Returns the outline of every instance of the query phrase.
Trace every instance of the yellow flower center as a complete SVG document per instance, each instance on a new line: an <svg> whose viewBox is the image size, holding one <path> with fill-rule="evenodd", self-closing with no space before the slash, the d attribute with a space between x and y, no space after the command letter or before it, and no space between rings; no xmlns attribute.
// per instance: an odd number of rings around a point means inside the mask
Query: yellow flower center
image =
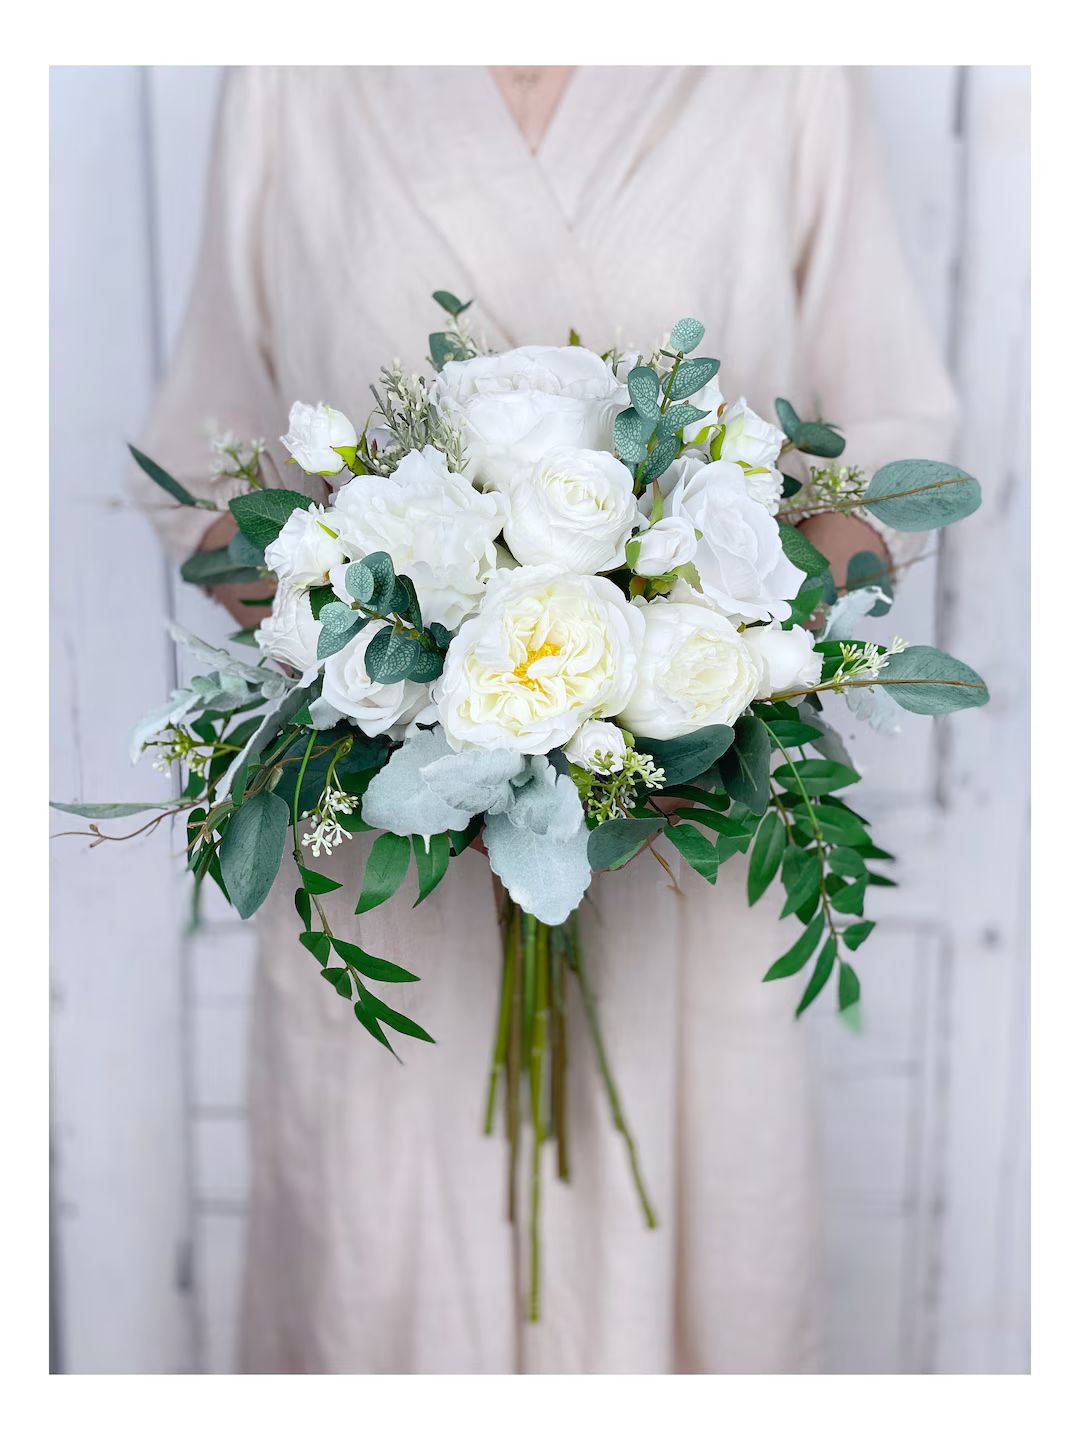
<svg viewBox="0 0 1080 1440"><path fill-rule="evenodd" d="M534 690L539 687L540 682L529 675L529 669L536 660L560 653L559 647L550 640L537 648L528 650L525 658L515 669L513 673L516 679L529 689Z"/></svg>

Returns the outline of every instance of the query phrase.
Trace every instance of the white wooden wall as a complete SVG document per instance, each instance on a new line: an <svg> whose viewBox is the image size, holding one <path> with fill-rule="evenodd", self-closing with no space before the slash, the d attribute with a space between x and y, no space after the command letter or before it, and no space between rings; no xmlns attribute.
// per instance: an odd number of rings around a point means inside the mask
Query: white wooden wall
<svg viewBox="0 0 1080 1440"><path fill-rule="evenodd" d="M1022 1371L1028 1368L1027 760L1026 657L1028 465L1028 75L1025 69L876 68L870 72L905 245L965 402L959 457L984 483L985 507L910 574L888 629L959 652L989 679L993 705L945 724L913 723L891 747L858 734L858 755L872 766L869 803L883 843L902 857L901 890L876 893L881 924L864 971L867 1023L857 1038L825 1011L811 1013L828 1180L830 1352L835 1371ZM244 1110L247 1006L254 958L250 932L217 907L197 935L186 935L176 839L162 835L89 853L70 839L53 844L53 1096L59 1354L54 1365L74 1372L229 1370L248 1187ZM159 621L170 609L207 636L224 632L209 604L171 580L143 521L123 504L124 439L137 432L182 314L199 232L217 69L63 69L53 72L53 795L136 799L164 783L144 766L129 772L121 740L132 717L159 700L177 670ZM991 642L985 598L1001 594ZM103 617L125 614L119 644Z"/></svg>

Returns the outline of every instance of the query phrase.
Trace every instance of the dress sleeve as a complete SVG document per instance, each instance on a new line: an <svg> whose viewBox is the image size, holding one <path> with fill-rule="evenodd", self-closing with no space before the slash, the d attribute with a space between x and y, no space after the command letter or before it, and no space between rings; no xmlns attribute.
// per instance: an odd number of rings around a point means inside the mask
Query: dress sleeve
<svg viewBox="0 0 1080 1440"><path fill-rule="evenodd" d="M886 190L869 99L861 77L843 69L811 67L802 72L797 112L800 129L795 171L796 273L799 298L798 375L802 377L801 414L835 420L848 438L843 460L871 472L882 464L899 458L947 458L953 442L958 412L957 399L905 260ZM865 513L885 540L895 565L914 559L925 546L925 535L893 531Z"/></svg>
<svg viewBox="0 0 1080 1440"><path fill-rule="evenodd" d="M200 498L215 498L223 507L238 491L237 481L211 479L210 433L230 431L242 442L276 435L280 418L270 362L262 279L262 223L268 177L269 133L274 108L268 94L273 72L254 68L228 72L223 86L211 165L201 248L184 324L139 447ZM179 506L133 465L129 485L138 504L146 511L170 554L179 561L194 551L216 516L206 509ZM266 483L281 483L270 474Z"/></svg>

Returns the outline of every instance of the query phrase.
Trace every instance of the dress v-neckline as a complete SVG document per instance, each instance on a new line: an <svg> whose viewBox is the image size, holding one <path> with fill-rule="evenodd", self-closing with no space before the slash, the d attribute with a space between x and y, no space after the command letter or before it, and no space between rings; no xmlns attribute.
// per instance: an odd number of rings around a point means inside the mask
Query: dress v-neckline
<svg viewBox="0 0 1080 1440"><path fill-rule="evenodd" d="M553 132L557 132L560 127L560 123L572 94L576 90L578 78L583 67L575 66L570 68L558 97L534 148L530 143L521 120L514 110L500 84L493 67L488 66L484 69L499 102L521 140L525 151L532 160L542 165Z"/></svg>

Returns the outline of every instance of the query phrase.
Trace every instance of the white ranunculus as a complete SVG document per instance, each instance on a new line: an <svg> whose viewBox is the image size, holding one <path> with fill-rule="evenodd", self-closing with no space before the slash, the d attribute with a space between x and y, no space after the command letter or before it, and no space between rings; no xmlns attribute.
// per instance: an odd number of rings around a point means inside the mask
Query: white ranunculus
<svg viewBox="0 0 1080 1440"><path fill-rule="evenodd" d="M551 565L497 571L477 616L467 621L450 644L443 673L434 688L442 724L453 748L511 749L526 754L541 754L566 743L586 719L610 716L621 709L632 691L644 621L613 583L601 577L569 574Z"/></svg>
<svg viewBox="0 0 1080 1440"><path fill-rule="evenodd" d="M732 725L756 696L760 675L758 665L733 624L715 609L699 603L682 603L659 599L639 608L645 624L645 639L639 658L635 689L617 721L636 735L659 739L674 739L712 724Z"/></svg>
<svg viewBox="0 0 1080 1440"><path fill-rule="evenodd" d="M805 576L784 554L778 525L762 505L749 496L744 470L734 463L719 461L701 467L679 481L665 503L669 513L685 518L702 535L694 560L705 592L725 614L746 621L789 618L790 600L798 593Z"/></svg>
<svg viewBox="0 0 1080 1440"><path fill-rule="evenodd" d="M628 394L599 355L583 347L526 346L499 354L446 363L431 391L432 402L447 419L461 427L467 451L467 475L482 487L503 484L521 467L539 461L553 448L563 446L596 450L611 450L615 415L628 404Z"/></svg>
<svg viewBox="0 0 1080 1440"><path fill-rule="evenodd" d="M396 739L403 733L407 723L419 717L430 704L430 687L406 680L391 684L382 684L371 680L366 671L364 658L369 642L383 627L376 623L365 626L343 649L324 661L322 699L341 715L347 717L366 735L392 734Z"/></svg>
<svg viewBox="0 0 1080 1440"><path fill-rule="evenodd" d="M345 415L322 402L314 406L297 401L290 408L288 433L281 437L281 442L304 471L311 474L335 475L343 468L345 461L337 452L338 448L354 448L358 438L354 427Z"/></svg>
<svg viewBox="0 0 1080 1440"><path fill-rule="evenodd" d="M783 477L780 471L774 467L766 469L762 467L745 470L747 492L751 498L763 505L770 515L775 516L779 510L783 488Z"/></svg>
<svg viewBox="0 0 1080 1440"><path fill-rule="evenodd" d="M622 770L627 748L627 742L621 729L609 721L589 720L575 733L564 748L565 757L575 765L598 774L609 775Z"/></svg>
<svg viewBox="0 0 1080 1440"><path fill-rule="evenodd" d="M317 664L317 648L321 625L312 613L310 599L306 593L289 585L280 585L273 598L271 615L263 619L255 633L256 643L265 655L302 673Z"/></svg>
<svg viewBox="0 0 1080 1440"><path fill-rule="evenodd" d="M761 680L756 698L763 699L790 690L816 686L820 681L824 656L814 650L815 637L799 625L785 632L777 621L767 626L750 627L742 633L743 640L757 661L761 672Z"/></svg>
<svg viewBox="0 0 1080 1440"><path fill-rule="evenodd" d="M391 476L357 476L337 494L331 515L339 524L346 553L352 561L379 550L389 553L397 571L413 580L425 624L437 621L452 630L478 609L484 588L499 562L495 542L506 521L507 505L502 494L480 494L463 475L449 472L443 454L431 446L407 454ZM336 592L344 599L343 566L330 576Z"/></svg>
<svg viewBox="0 0 1080 1440"><path fill-rule="evenodd" d="M277 574L278 581L295 589L326 583L328 572L343 560L345 553L333 518L321 505L313 504L307 510L297 509L292 512L276 538L266 550L265 564Z"/></svg>
<svg viewBox="0 0 1080 1440"><path fill-rule="evenodd" d="M758 415L748 407L745 397L741 397L725 409L722 419L724 434L719 457L725 461L738 462L754 467L773 467L786 438L783 431Z"/></svg>
<svg viewBox="0 0 1080 1440"><path fill-rule="evenodd" d="M608 452L558 446L533 465L515 472L497 488L507 497L509 513L503 536L513 555L523 565L558 564L562 569L587 575L615 569L624 563L626 544L640 519L631 476L625 465Z"/></svg>
<svg viewBox="0 0 1080 1440"><path fill-rule="evenodd" d="M715 376L696 394L690 397L688 402L696 409L706 411L706 416L689 424L683 428L683 440L685 445L707 447L720 422L718 414L720 408L724 403L724 398Z"/></svg>
<svg viewBox="0 0 1080 1440"><path fill-rule="evenodd" d="M670 573L680 566L693 561L698 545L697 535L692 524L683 517L668 516L659 520L637 537L639 548L637 558L633 566L635 573L645 576L656 576Z"/></svg>

